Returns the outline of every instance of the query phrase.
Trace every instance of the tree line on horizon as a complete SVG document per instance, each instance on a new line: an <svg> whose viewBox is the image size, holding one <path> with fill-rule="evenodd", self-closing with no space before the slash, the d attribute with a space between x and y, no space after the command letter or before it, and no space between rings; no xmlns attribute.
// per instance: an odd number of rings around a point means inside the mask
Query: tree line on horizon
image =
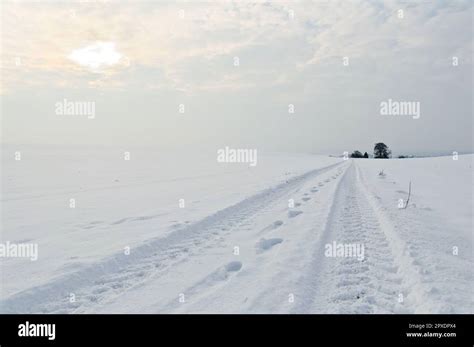
<svg viewBox="0 0 474 347"><path fill-rule="evenodd" d="M385 144L381 142L375 144L373 152L373 157L376 159L387 159L391 157L391 151L386 144ZM355 150L350 156L352 158L369 158L369 155L366 151L363 155L359 150Z"/></svg>

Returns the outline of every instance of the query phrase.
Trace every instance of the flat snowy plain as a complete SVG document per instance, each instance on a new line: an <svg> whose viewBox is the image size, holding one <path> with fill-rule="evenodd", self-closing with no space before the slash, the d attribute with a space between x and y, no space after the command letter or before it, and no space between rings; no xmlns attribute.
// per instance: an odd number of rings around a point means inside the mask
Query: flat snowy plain
<svg viewBox="0 0 474 347"><path fill-rule="evenodd" d="M257 165L218 163L215 154L163 154L157 151L135 149L130 152L130 160L123 160L126 148L104 149L5 146L2 151L1 242L38 244L38 259L2 258L1 263L0 313L473 313L473 155L460 155L457 161L449 157L383 160L334 158L330 156L259 153ZM327 244L363 244L364 258L327 256ZM399 209L399 199L407 200L409 181L413 186L407 209ZM14 151L22 151L21 161L15 161ZM75 208L70 208L70 198L75 200Z"/></svg>

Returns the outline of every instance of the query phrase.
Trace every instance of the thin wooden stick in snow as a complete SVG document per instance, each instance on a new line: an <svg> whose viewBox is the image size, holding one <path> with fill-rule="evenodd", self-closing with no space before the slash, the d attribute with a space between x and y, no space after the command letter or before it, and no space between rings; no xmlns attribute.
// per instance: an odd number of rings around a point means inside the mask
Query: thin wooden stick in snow
<svg viewBox="0 0 474 347"><path fill-rule="evenodd" d="M409 186L409 190L407 199L404 209L406 209L408 205L411 193L411 182L410 180Z"/></svg>

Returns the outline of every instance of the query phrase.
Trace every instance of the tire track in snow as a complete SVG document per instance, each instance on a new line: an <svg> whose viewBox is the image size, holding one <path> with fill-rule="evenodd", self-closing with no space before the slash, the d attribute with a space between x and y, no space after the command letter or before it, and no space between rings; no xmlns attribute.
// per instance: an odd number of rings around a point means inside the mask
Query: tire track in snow
<svg viewBox="0 0 474 347"><path fill-rule="evenodd" d="M313 261L306 274L305 292L300 293L301 300L292 310L293 312L330 313L393 313L412 312L413 308L404 301L411 295L399 271L398 257L393 256L394 248L385 232L386 220L381 221L380 216L374 209L370 202L362 185L354 161L351 165L346 172L337 191L319 247L315 251ZM356 244L364 247L364 257L360 261L357 256L343 257L325 256L326 245L334 242L338 245Z"/></svg>
<svg viewBox="0 0 474 347"><path fill-rule="evenodd" d="M400 236L400 225L396 226L390 217L389 211L381 205L376 196L371 194L359 169L357 168L360 185L372 209L377 216L385 236L390 246L396 262L398 266L398 272L403 279L404 286L408 295L405 297L406 305L410 307L411 312L416 313L444 312L449 313L453 313L451 307L447 303L445 298L435 297L439 290L430 284L430 280L425 276L427 271L416 258L417 254L414 250L420 242L420 240L411 240L409 243ZM416 223L410 222L409 226L403 226L411 229L416 227Z"/></svg>
<svg viewBox="0 0 474 347"><path fill-rule="evenodd" d="M360 258L354 255L350 257L327 257L328 269L330 275L328 285L320 295L328 300L325 304L328 313L381 313L402 312L406 310L399 299L407 296L401 286L402 279L397 272L398 268L387 239L383 231L376 214L370 205L361 189L354 163L349 171L342 191L343 199L336 207L334 218L330 222L330 228L332 241L342 245L358 245L364 249L364 256Z"/></svg>

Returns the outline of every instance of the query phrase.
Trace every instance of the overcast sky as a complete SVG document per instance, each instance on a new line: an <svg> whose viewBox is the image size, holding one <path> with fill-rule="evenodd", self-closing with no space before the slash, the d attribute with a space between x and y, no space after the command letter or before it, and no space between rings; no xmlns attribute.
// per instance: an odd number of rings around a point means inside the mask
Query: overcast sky
<svg viewBox="0 0 474 347"><path fill-rule="evenodd" d="M228 146L266 150L335 153L357 149L371 152L375 142L384 141L397 153L472 152L473 120L472 109L473 1L381 1L236 2L212 1L198 4L179 1L120 1L85 2L2 2L2 87L2 142L20 144L81 144L130 145L151 144L166 148L207 146L219 148ZM95 118L57 115L55 105L62 100L95 102ZM405 115L380 115L380 103L387 100L420 102L420 119ZM184 104L184 113L179 112L179 104ZM289 104L294 105L294 113L289 113Z"/></svg>

